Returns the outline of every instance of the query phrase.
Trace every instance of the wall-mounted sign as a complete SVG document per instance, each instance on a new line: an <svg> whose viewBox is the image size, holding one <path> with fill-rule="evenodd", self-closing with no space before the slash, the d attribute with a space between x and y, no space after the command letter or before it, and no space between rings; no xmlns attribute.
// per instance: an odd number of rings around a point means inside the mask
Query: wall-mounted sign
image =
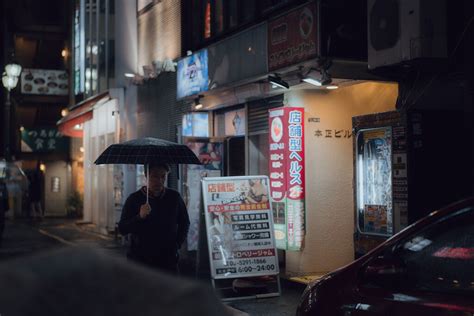
<svg viewBox="0 0 474 316"><path fill-rule="evenodd" d="M240 136L245 135L246 122L245 109L240 109L238 110L230 111L225 113L225 135L228 136Z"/></svg>
<svg viewBox="0 0 474 316"><path fill-rule="evenodd" d="M177 78L177 98L179 99L199 93L208 90L208 83L209 79L208 72L208 52L206 48L190 56L184 58L178 61Z"/></svg>
<svg viewBox="0 0 474 316"><path fill-rule="evenodd" d="M314 2L294 10L285 15L268 22L268 63L269 71L276 70L282 68L316 57L318 52L318 27L316 9L316 5Z"/></svg>
<svg viewBox="0 0 474 316"><path fill-rule="evenodd" d="M245 176L239 177L204 178L202 184L211 271L212 277L216 279L270 275L277 275L279 271L269 196L269 179L265 176Z"/></svg>
<svg viewBox="0 0 474 316"><path fill-rule="evenodd" d="M272 207L275 224L275 234L277 247L281 249L294 250L301 250L305 229L305 175L304 168L305 164L304 157L304 108L283 107L269 110L269 124L270 128L269 139L269 163L270 185L271 196L273 201Z"/></svg>
<svg viewBox="0 0 474 316"><path fill-rule="evenodd" d="M195 137L209 137L209 116L208 112L190 112L192 113L187 113L183 115L182 124L182 136Z"/></svg>
<svg viewBox="0 0 474 316"><path fill-rule="evenodd" d="M24 94L55 95L63 95L67 96L69 92L69 88L68 75L66 71L58 70L29 69L28 69L24 69L21 74L21 93Z"/></svg>
<svg viewBox="0 0 474 316"><path fill-rule="evenodd" d="M56 176L52 177L51 178L51 192L55 193L59 193L60 191L60 178Z"/></svg>
<svg viewBox="0 0 474 316"><path fill-rule="evenodd" d="M53 151L58 152L67 152L69 147L69 138L65 137L55 128L45 127L47 128L25 129L21 130L21 152L48 152Z"/></svg>

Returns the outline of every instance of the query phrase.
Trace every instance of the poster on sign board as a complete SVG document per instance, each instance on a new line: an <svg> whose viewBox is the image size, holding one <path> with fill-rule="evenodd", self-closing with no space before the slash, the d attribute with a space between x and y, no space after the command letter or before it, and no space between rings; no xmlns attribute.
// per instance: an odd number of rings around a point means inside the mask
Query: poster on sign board
<svg viewBox="0 0 474 316"><path fill-rule="evenodd" d="M206 177L217 177L221 176L223 161L223 143L202 141L198 142L194 141L187 141L186 145L194 152L201 162L201 165L188 165L184 168L183 195L188 210L190 225L187 240L187 251L193 251L198 249L200 218L201 205L202 203L201 199L202 193L200 184L202 179Z"/></svg>
<svg viewBox="0 0 474 316"><path fill-rule="evenodd" d="M217 279L270 275L275 275L279 273L277 253L275 246L273 220L270 207L269 180L267 176L244 176L240 177L229 177L207 178L203 179L202 183L205 212L205 216L212 278Z"/></svg>

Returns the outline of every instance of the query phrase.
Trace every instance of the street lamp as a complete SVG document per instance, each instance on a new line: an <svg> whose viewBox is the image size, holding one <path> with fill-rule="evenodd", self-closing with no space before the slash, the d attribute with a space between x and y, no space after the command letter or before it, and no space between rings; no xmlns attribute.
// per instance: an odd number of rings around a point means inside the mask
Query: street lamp
<svg viewBox="0 0 474 316"><path fill-rule="evenodd" d="M5 159L7 162L11 160L10 145L10 109L11 105L10 96L10 91L16 87L18 82L19 77L22 69L20 65L13 63L5 65L5 71L2 76L2 82L7 91L5 106L4 111L4 151Z"/></svg>

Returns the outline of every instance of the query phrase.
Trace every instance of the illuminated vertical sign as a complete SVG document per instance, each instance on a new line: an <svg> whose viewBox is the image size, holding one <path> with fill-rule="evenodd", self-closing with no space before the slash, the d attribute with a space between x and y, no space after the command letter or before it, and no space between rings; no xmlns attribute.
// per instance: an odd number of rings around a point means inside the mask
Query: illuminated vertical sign
<svg viewBox="0 0 474 316"><path fill-rule="evenodd" d="M292 250L300 250L302 246L304 236L305 202L304 146L304 108L298 108L284 107L275 109L269 111L269 123L270 128L269 139L269 164L270 186L272 201L272 209L274 218L276 243L277 247L281 249Z"/></svg>

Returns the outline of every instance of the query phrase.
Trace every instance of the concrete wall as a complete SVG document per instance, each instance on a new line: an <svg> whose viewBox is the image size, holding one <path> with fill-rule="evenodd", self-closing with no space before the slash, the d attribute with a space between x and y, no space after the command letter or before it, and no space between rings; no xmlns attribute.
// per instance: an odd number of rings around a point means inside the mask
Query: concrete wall
<svg viewBox="0 0 474 316"><path fill-rule="evenodd" d="M113 97L119 100L119 105L120 119L118 123L118 140L121 142L132 139L137 137L137 86L133 85L130 79L124 76L125 73L137 73L138 68L137 63L138 54L137 19L137 5L136 1L124 0L116 0L115 24L116 36L115 46L116 54L115 72L116 76L116 87L123 91L113 91ZM124 166L124 199L136 189L136 179L134 166Z"/></svg>
<svg viewBox="0 0 474 316"><path fill-rule="evenodd" d="M181 56L181 8L180 1L172 0L163 0L154 5L150 10L139 16L138 21L138 61L139 73L143 74L142 65L151 65L152 61L158 60L162 61L166 58L175 59Z"/></svg>
<svg viewBox="0 0 474 316"><path fill-rule="evenodd" d="M285 99L285 106L301 106L305 108L306 195L306 232L304 250L299 252L286 251L286 271L291 273L306 274L330 271L346 264L353 260L353 242L354 220L353 191L353 139L346 134L352 132L352 116L394 110L398 92L396 84L368 82L338 89L334 91L306 90L287 93ZM320 122L308 122L308 118L319 118Z"/></svg>

